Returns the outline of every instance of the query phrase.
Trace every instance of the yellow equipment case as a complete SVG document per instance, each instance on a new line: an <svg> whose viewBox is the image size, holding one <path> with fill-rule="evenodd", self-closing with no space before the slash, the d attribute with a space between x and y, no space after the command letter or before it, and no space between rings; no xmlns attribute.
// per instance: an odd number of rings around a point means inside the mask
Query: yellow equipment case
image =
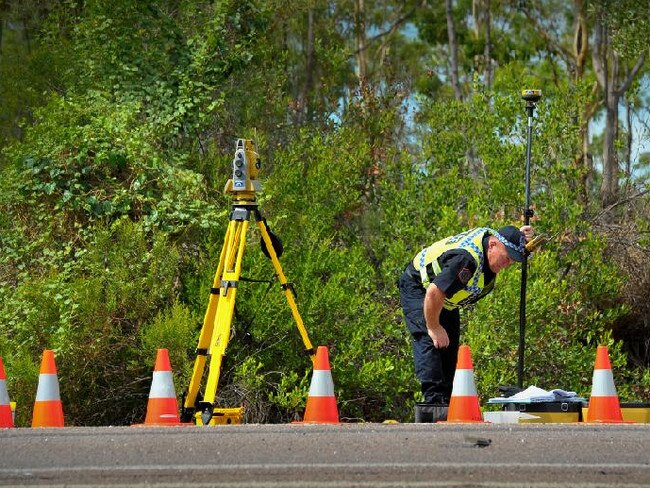
<svg viewBox="0 0 650 488"><path fill-rule="evenodd" d="M646 423L650 423L650 403L621 403L620 405L623 418L624 421L629 422Z"/></svg>
<svg viewBox="0 0 650 488"><path fill-rule="evenodd" d="M562 402L558 401L556 402L509 403L505 403L503 407L503 411L520 411L536 417L529 419L519 419L519 423L572 423L582 421L582 412L583 402Z"/></svg>
<svg viewBox="0 0 650 488"><path fill-rule="evenodd" d="M624 422L645 423L650 423L650 403L636 402L630 402L628 403L620 403L620 405L622 416ZM587 417L588 405L585 405L582 410L583 419Z"/></svg>

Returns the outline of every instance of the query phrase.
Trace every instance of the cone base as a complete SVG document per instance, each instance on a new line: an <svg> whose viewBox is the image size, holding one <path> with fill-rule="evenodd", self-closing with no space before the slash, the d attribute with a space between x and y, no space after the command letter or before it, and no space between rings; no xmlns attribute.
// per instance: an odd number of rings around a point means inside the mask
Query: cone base
<svg viewBox="0 0 650 488"><path fill-rule="evenodd" d="M144 423L146 425L180 425L180 418L176 398L150 398L148 402L147 412Z"/></svg>
<svg viewBox="0 0 650 488"><path fill-rule="evenodd" d="M181 424L180 419L177 415L175 418L172 418L168 419L164 417L163 418L153 419L145 419L144 424L147 425L151 424L152 425L179 425Z"/></svg>
<svg viewBox="0 0 650 488"><path fill-rule="evenodd" d="M49 400L47 401L41 401L35 402L34 406L32 423L32 427L64 427L64 418L61 400Z"/></svg>
<svg viewBox="0 0 650 488"><path fill-rule="evenodd" d="M471 423L475 422L480 423L484 423L482 416L477 396L451 396L447 420L448 423Z"/></svg>
<svg viewBox="0 0 650 488"><path fill-rule="evenodd" d="M191 426L193 427L197 425L191 422L187 423L179 422L177 423L152 423L132 424L131 427L176 427Z"/></svg>
<svg viewBox="0 0 650 488"><path fill-rule="evenodd" d="M0 408L0 428L14 428L13 418L10 405L2 405Z"/></svg>
<svg viewBox="0 0 650 488"><path fill-rule="evenodd" d="M582 423L589 424L633 424L637 422L626 421L620 420L622 421L614 420L592 420L590 421L585 421Z"/></svg>
<svg viewBox="0 0 650 488"><path fill-rule="evenodd" d="M340 423L335 397L320 397L310 396L308 399L303 421L303 423L323 423L336 424Z"/></svg>
<svg viewBox="0 0 650 488"><path fill-rule="evenodd" d="M481 421L465 420L463 421L439 421L435 423L440 424L464 424L483 423L489 423L491 422Z"/></svg>
<svg viewBox="0 0 650 488"><path fill-rule="evenodd" d="M297 424L324 425L339 425L343 424L339 421L292 421L291 424Z"/></svg>
<svg viewBox="0 0 650 488"><path fill-rule="evenodd" d="M619 400L617 396L612 396L610 397L591 397L585 421L587 423L623 423L622 412L620 408Z"/></svg>

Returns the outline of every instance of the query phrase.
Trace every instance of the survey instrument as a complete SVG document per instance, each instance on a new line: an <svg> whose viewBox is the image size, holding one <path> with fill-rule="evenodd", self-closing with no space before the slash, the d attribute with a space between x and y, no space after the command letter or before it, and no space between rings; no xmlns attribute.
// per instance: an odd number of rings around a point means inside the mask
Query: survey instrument
<svg viewBox="0 0 650 488"><path fill-rule="evenodd" d="M241 423L243 407L227 408L216 408L215 403L222 365L230 338L236 297L242 281L242 263L250 221L254 217L262 240L262 250L272 262L276 276L284 293L308 355L314 360L315 352L296 304L294 286L287 281L278 258L282 253L282 243L271 231L266 220L261 213L255 196L262 190L258 177L261 166L260 159L253 140L238 139L232 165L233 173L225 186L224 192L232 198L232 206L217 269L211 289L208 304L199 338L193 371L188 388L184 394L180 415L182 423L193 421L199 425L211 425L229 423ZM200 392L200 384L208 367L204 391Z"/></svg>

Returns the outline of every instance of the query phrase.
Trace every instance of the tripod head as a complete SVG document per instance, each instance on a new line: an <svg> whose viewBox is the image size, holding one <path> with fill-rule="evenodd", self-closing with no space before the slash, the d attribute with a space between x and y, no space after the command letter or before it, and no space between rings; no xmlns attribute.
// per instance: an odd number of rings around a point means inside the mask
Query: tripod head
<svg viewBox="0 0 650 488"><path fill-rule="evenodd" d="M233 161L233 177L227 181L224 192L231 194L237 199L248 200L255 200L255 193L261 190L261 185L257 178L261 164L253 139L237 139L235 155Z"/></svg>

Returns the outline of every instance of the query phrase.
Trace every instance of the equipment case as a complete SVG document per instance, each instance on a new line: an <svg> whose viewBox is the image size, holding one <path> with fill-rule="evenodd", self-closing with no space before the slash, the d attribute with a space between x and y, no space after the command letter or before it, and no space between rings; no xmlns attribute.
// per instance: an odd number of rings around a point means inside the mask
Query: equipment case
<svg viewBox="0 0 650 488"><path fill-rule="evenodd" d="M582 421L582 402L558 402L509 403L503 405L503 411L518 411L527 413L539 418L529 419L520 419L518 423L570 423Z"/></svg>
<svg viewBox="0 0 650 488"><path fill-rule="evenodd" d="M629 422L646 423L650 423L650 403L622 403L620 404L623 420Z"/></svg>

